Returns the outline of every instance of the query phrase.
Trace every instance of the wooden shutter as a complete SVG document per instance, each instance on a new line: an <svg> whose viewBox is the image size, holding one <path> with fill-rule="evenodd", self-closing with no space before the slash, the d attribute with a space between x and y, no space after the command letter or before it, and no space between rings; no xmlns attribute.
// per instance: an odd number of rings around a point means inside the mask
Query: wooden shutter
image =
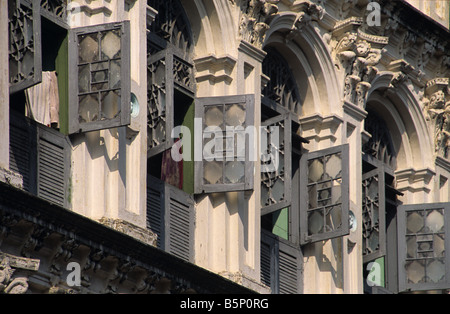
<svg viewBox="0 0 450 314"><path fill-rule="evenodd" d="M183 52L171 45L167 45L166 49L153 54L149 53L147 60L148 100L148 157L154 156L171 148L174 143L172 136L172 129L177 126L175 121L176 115L176 109L181 110L187 110L182 105L186 98L193 99L195 94L194 75L194 66L183 58ZM191 100L186 102L191 104Z"/></svg>
<svg viewBox="0 0 450 314"><path fill-rule="evenodd" d="M193 254L194 222L194 203L192 197L188 194L170 185L166 184L166 213L165 217L166 221L166 250L170 253L186 261L192 261L194 256Z"/></svg>
<svg viewBox="0 0 450 314"><path fill-rule="evenodd" d="M42 78L41 40L41 29L40 6L39 0L8 0L9 36L9 74L10 92L11 94L25 89L41 82Z"/></svg>
<svg viewBox="0 0 450 314"><path fill-rule="evenodd" d="M343 236L349 234L349 145L344 145L302 155L301 163L301 171L302 175L300 197L300 235L302 244L321 241Z"/></svg>
<svg viewBox="0 0 450 314"><path fill-rule="evenodd" d="M72 29L69 36L69 133L86 132L123 126L130 124L131 97L130 58L130 30L128 21L117 23L112 23Z"/></svg>
<svg viewBox="0 0 450 314"><path fill-rule="evenodd" d="M10 169L23 176L23 189L28 192L35 194L36 192L36 165L36 130L33 126L30 120L18 114L11 112L10 121Z"/></svg>
<svg viewBox="0 0 450 314"><path fill-rule="evenodd" d="M11 112L10 125L10 168L23 176L24 190L36 195L46 200L63 207L69 207L68 196L68 188L71 164L70 157L70 145L67 137L56 131L17 114Z"/></svg>
<svg viewBox="0 0 450 314"><path fill-rule="evenodd" d="M279 271L279 294L296 294L300 293L301 289L300 285L301 283L301 269L302 261L299 247L295 247L290 243L280 238L279 245L278 259Z"/></svg>
<svg viewBox="0 0 450 314"><path fill-rule="evenodd" d="M291 119L289 113L266 120L262 124L263 128L261 134L261 151L265 154L271 154L270 160L261 160L261 197L262 215L267 214L282 209L291 205L291 179L292 175L291 166L291 162L292 158L291 153L292 149L291 136ZM278 169L273 169L274 158L278 160ZM274 143L274 137L278 132L278 143Z"/></svg>
<svg viewBox="0 0 450 314"><path fill-rule="evenodd" d="M274 294L298 294L302 292L302 268L303 263L301 251L299 247L264 230L261 235L261 280L265 285L269 286Z"/></svg>
<svg viewBox="0 0 450 314"><path fill-rule="evenodd" d="M450 203L434 203L430 204L402 205L398 207L398 256L399 292L409 291L450 289Z"/></svg>
<svg viewBox="0 0 450 314"><path fill-rule="evenodd" d="M161 249L163 248L162 244L164 243L164 232L163 234L164 226L163 227L164 219L164 206L165 202L164 195L164 182L155 178L151 176L148 176L147 183L147 228L149 229L157 235L157 247Z"/></svg>
<svg viewBox="0 0 450 314"><path fill-rule="evenodd" d="M44 126L38 125L37 130L38 134L37 159L37 176L38 188L37 195L44 199L63 207L68 207L68 202L67 193L71 162L70 161L68 138L56 131Z"/></svg>
<svg viewBox="0 0 450 314"><path fill-rule="evenodd" d="M363 202L362 206L363 236L363 255L365 263L386 255L386 214L385 183L385 175L383 167L379 167L362 175Z"/></svg>
<svg viewBox="0 0 450 314"><path fill-rule="evenodd" d="M277 238L272 234L266 231L262 231L261 236L261 258L260 263L261 271L261 282L272 289L272 293L276 293L278 289L278 282L276 277L277 273L275 269L276 265L277 247Z"/></svg>
<svg viewBox="0 0 450 314"><path fill-rule="evenodd" d="M159 248L180 258L186 261L193 261L194 229L195 218L193 198L188 194L156 178L149 176L147 190L147 227L158 235L158 239L157 244Z"/></svg>
<svg viewBox="0 0 450 314"><path fill-rule="evenodd" d="M195 191L198 195L203 192L207 193L241 191L253 189L254 177L254 162L255 156L250 153L256 154L255 146L256 134L254 134L255 138L251 139L250 136L244 135L245 148L235 144L248 128L254 127L254 95L249 95L196 98L195 113L196 121L202 121L201 130L195 130L195 140L196 144L194 148L195 154ZM214 156L205 156L204 151L206 145L210 146L213 141L217 143L224 143L222 147L214 146ZM227 131L227 126L235 130L242 129L232 134ZM220 132L206 132L207 128L216 128ZM235 145L230 144L231 139Z"/></svg>

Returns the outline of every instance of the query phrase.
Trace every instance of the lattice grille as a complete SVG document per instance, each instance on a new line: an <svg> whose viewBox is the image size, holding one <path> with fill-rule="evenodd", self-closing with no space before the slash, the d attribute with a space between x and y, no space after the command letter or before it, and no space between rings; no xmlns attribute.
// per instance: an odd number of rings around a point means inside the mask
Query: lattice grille
<svg viewBox="0 0 450 314"><path fill-rule="evenodd" d="M286 159L288 158L285 151L285 132L289 132L285 128L285 121L283 120L270 125L265 126L263 129L264 133L260 136L267 138L265 153L272 157L266 161L262 161L261 178L261 206L264 207L272 205L286 201L286 197L285 188L289 174L285 170Z"/></svg>
<svg viewBox="0 0 450 314"><path fill-rule="evenodd" d="M40 0L41 8L52 14L57 17L65 21L67 17L67 0Z"/></svg>
<svg viewBox="0 0 450 314"><path fill-rule="evenodd" d="M298 115L302 115L301 99L298 90L296 82L287 62L276 50L268 48L267 51L268 53L263 63L263 73L269 77L270 81L263 91L263 95L277 104Z"/></svg>
<svg viewBox="0 0 450 314"><path fill-rule="evenodd" d="M12 87L19 86L21 90L27 88L37 83L40 79L40 63L36 62L40 54L40 44L38 36L37 28L40 27L39 15L33 13L33 6L24 5L19 1L9 0L8 5L9 13L9 81Z"/></svg>
<svg viewBox="0 0 450 314"><path fill-rule="evenodd" d="M310 235L315 234L331 232L340 228L342 224L341 208L342 206L342 195L341 191L342 181L342 158L340 152L315 159L309 160L308 196L309 194L308 213L308 231Z"/></svg>
<svg viewBox="0 0 450 314"><path fill-rule="evenodd" d="M439 283L445 280L446 267L445 260L445 225L443 209L435 209L429 210L411 211L407 213L406 222L406 262L405 266L408 283Z"/></svg>

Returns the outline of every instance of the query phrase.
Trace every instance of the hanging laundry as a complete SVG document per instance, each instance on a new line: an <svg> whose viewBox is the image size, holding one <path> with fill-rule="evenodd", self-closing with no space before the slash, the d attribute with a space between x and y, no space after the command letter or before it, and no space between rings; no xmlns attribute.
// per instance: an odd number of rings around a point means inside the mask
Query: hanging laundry
<svg viewBox="0 0 450 314"><path fill-rule="evenodd" d="M29 88L25 91L27 103L26 106L26 115L30 118L40 123L49 127L59 128L59 99L58 82L55 70L50 72L46 71L42 73L42 81L41 83Z"/></svg>

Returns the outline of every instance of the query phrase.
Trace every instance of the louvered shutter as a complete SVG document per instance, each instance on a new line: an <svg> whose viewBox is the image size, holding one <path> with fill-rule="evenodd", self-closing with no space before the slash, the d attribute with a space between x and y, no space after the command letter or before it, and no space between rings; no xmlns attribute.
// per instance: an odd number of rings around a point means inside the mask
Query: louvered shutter
<svg viewBox="0 0 450 314"><path fill-rule="evenodd" d="M11 94L25 89L39 83L42 78L41 41L41 35L40 0L8 0L9 39L9 74L10 92Z"/></svg>
<svg viewBox="0 0 450 314"><path fill-rule="evenodd" d="M272 293L276 293L278 289L275 267L276 266L277 244L276 246L277 241L275 236L265 231L262 231L261 236L261 256L260 263L261 271L260 269L261 282L272 289Z"/></svg>
<svg viewBox="0 0 450 314"><path fill-rule="evenodd" d="M68 196L68 185L70 173L70 145L67 137L56 131L17 114L11 112L10 125L10 168L23 176L23 182L24 190L60 206L65 207L69 207Z"/></svg>
<svg viewBox="0 0 450 314"><path fill-rule="evenodd" d="M148 175L147 184L147 228L157 235L157 247L163 250L164 236L163 229L164 218L163 214L164 212L164 208L165 198L164 200L165 187L164 182Z"/></svg>
<svg viewBox="0 0 450 314"><path fill-rule="evenodd" d="M193 257L194 216L194 203L192 197L188 194L170 185L166 184L166 225L166 251L186 261L192 261Z"/></svg>
<svg viewBox="0 0 450 314"><path fill-rule="evenodd" d="M279 294L296 294L300 293L301 263L300 251L299 251L298 247L295 247L291 244L280 239L279 246L279 254L278 258L279 272Z"/></svg>
<svg viewBox="0 0 450 314"><path fill-rule="evenodd" d="M270 288L271 284L271 256L273 255L271 252L272 248L269 244L262 241L261 244L261 258L260 262L261 266L261 282Z"/></svg>
<svg viewBox="0 0 450 314"><path fill-rule="evenodd" d="M44 126L38 125L37 130L38 134L37 149L37 176L38 188L37 195L42 198L61 206L68 207L67 188L70 168L69 147L68 141L66 137L60 133Z"/></svg>
<svg viewBox="0 0 450 314"><path fill-rule="evenodd" d="M36 185L36 137L35 130L30 120L11 111L10 122L10 169L23 176L23 189L28 192L35 193Z"/></svg>
<svg viewBox="0 0 450 314"><path fill-rule="evenodd" d="M158 236L157 247L186 261L192 261L194 256L193 253L194 225L195 221L194 206L194 200L189 194L156 178L149 176L147 190L147 227Z"/></svg>
<svg viewBox="0 0 450 314"><path fill-rule="evenodd" d="M270 287L273 294L299 294L303 291L301 287L303 262L300 248L285 240L263 230L261 237L261 282Z"/></svg>

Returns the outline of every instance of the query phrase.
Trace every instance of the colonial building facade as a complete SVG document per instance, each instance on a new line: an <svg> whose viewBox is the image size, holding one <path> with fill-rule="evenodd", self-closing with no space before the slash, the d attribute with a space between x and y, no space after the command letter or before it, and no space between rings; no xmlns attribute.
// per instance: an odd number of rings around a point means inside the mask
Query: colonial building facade
<svg viewBox="0 0 450 314"><path fill-rule="evenodd" d="M450 44L449 1L281 0L7 0L0 7L0 25L5 30L0 39L0 275L0 293L247 293L304 294L447 292L450 287Z"/></svg>

